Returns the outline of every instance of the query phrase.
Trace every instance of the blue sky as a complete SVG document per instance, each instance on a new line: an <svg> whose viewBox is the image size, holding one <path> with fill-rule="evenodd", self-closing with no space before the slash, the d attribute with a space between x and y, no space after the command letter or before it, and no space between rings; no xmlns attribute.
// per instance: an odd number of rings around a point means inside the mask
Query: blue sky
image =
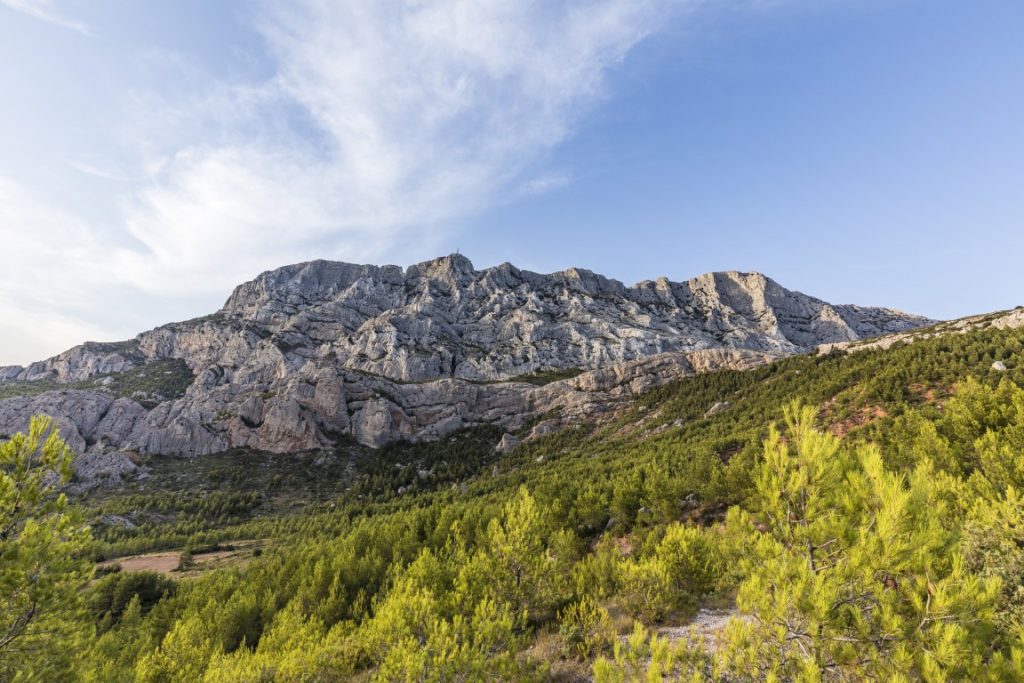
<svg viewBox="0 0 1024 683"><path fill-rule="evenodd" d="M126 0L0 0L0 240L6 256L0 274L0 364L38 360L86 339L124 339L155 325L207 313L222 304L232 286L268 268L314 257L404 265L459 249L481 267L507 261L542 272L582 266L630 283L663 275L680 280L714 269L758 270L795 289L839 303L886 305L945 319L1024 303L1024 134L1024 3L981 0L803 0L475 2L133 2Z"/></svg>

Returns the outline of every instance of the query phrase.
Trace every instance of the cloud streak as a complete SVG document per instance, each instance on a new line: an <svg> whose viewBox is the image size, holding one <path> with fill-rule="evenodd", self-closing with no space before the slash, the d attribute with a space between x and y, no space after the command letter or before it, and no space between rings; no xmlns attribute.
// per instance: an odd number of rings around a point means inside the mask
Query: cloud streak
<svg viewBox="0 0 1024 683"><path fill-rule="evenodd" d="M87 24L66 17L50 0L0 0L0 4L4 5L16 11L42 21L75 31L84 35L93 35L91 30Z"/></svg>
<svg viewBox="0 0 1024 683"><path fill-rule="evenodd" d="M19 247L50 258L62 272L51 282L35 282L48 295L43 302L21 287L9 301L52 308L56 315L75 317L70 300L105 286L118 285L146 297L225 296L230 287L260 271L294 261L322 257L361 261L404 256L407 244L427 245L441 240L456 219L526 194L549 191L570 181L571 171L545 169L544 159L606 95L606 78L635 46L662 26L681 5L660 0L568 2L484 0L300 2L265 4L252 20L272 57L273 73L257 83L206 82L187 98L136 97L143 158L139 174L147 180L107 199L122 206L123 226L101 240L75 217L48 212L10 183L5 190L21 214L0 216L2 230L38 210L36 235L57 235L63 248L52 254L35 240L18 237ZM48 1L0 0L34 16L59 23ZM104 280L67 263L105 262ZM0 276L4 290L14 286L9 274ZM77 170L100 177L93 166Z"/></svg>
<svg viewBox="0 0 1024 683"><path fill-rule="evenodd" d="M503 199L552 147L565 140L580 117L604 95L605 76L635 44L658 28L669 10L660 2L549 3L545 2L313 2L267 7L256 22L278 66L273 78L236 96L206 98L201 116L217 121L288 119L289 126L263 129L216 147L198 144L178 150L162 165L159 179L140 194L127 219L132 235L147 249L120 254L126 271L139 287L162 289L181 279L183 269L207 269L230 252L234 263L216 287L288 258L318 255L371 258L382 254L410 233L436 235L451 220ZM544 174L529 187L538 190L558 185Z"/></svg>

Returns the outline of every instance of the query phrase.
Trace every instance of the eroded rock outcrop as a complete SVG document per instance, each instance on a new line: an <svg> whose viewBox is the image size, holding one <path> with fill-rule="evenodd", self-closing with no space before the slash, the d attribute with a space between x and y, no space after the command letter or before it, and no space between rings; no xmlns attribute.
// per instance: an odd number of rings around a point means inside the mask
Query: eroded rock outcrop
<svg viewBox="0 0 1024 683"><path fill-rule="evenodd" d="M578 268L543 276L506 264L477 271L465 257L454 255L402 269L321 261L292 265L264 274L236 288L220 311L204 318L167 325L117 344L88 343L31 366L0 368L0 386L33 394L0 400L0 434L23 429L32 413L53 414L75 449L91 455L134 451L191 457L244 446L281 453L329 446L338 435L351 435L365 445L380 446L397 439L432 439L466 426L492 422L514 430L535 414L556 410L565 421L600 412L647 388L696 372L751 367L778 357L922 326L932 321L891 310L833 305L786 289L759 273L712 273L678 284L663 278L630 286ZM570 371L581 374L542 384L545 374ZM129 466L105 459L104 471ZM39 392L55 383L61 390ZM178 391L172 380L185 377Z"/></svg>

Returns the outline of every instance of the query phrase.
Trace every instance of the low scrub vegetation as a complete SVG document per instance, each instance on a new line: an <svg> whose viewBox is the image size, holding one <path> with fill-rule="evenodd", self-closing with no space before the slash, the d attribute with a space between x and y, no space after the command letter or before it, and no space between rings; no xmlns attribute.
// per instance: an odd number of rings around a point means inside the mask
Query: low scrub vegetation
<svg viewBox="0 0 1024 683"><path fill-rule="evenodd" d="M118 541L111 530L96 542L64 499L7 523L16 531L0 539L0 562L12 578L25 576L11 542L63 549L46 568L54 596L32 618L64 625L44 641L61 657L28 659L0 648L0 663L26 680L137 681L529 680L664 681L1014 681L1024 679L1024 507L1024 400L1021 332L986 330L919 340L893 349L790 359L754 370L697 376L650 392L617 418L525 442L506 457L492 454L498 432L473 432L427 446L397 446L354 468L341 486L302 508L268 507L269 487L246 494L243 481L189 501L182 490L143 491L86 502L86 515L141 512L220 520L192 533L182 526L180 548L195 548L223 537L274 539L243 567L212 570L186 580L119 572L92 582L80 563L87 553L162 533L157 524ZM18 472L64 468L62 456L18 469L18 436L4 447L0 511L14 509L19 490L52 490ZM713 638L679 635L698 611L709 606L730 608L734 616ZM63 531L40 537L34 519ZM707 408L721 401L729 408L706 418Z"/></svg>

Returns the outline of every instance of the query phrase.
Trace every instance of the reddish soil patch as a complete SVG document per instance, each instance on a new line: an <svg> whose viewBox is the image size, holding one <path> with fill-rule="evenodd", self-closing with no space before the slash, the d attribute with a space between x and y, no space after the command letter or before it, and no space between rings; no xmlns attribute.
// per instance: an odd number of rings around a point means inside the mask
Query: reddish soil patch
<svg viewBox="0 0 1024 683"><path fill-rule="evenodd" d="M918 400L924 403L931 404L935 404L955 393L955 386L930 386L923 383L914 383L907 386L909 390Z"/></svg>
<svg viewBox="0 0 1024 683"><path fill-rule="evenodd" d="M836 436L842 438L849 432L856 428L862 427L870 423L887 416L888 414L883 408L876 406L865 406L857 411L855 414L843 420L830 425L829 430Z"/></svg>

